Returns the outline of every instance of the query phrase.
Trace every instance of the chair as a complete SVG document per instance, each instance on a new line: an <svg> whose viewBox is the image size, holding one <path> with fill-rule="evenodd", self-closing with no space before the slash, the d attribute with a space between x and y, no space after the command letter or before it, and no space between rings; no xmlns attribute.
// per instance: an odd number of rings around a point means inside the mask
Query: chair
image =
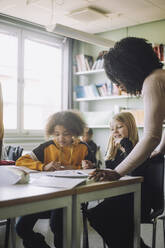
<svg viewBox="0 0 165 248"><path fill-rule="evenodd" d="M13 248L15 247L15 218L12 219L0 220L0 226L5 225L6 225L5 237L5 241L4 248L8 248L10 232L11 231L12 244ZM24 149L19 146L16 147L12 146L6 146L5 148L7 155L8 159L11 160L16 161L22 154L23 150Z"/></svg>
<svg viewBox="0 0 165 248"><path fill-rule="evenodd" d="M100 168L102 164L101 157L100 146L97 146L96 155L95 154L96 158L96 168Z"/></svg>
<svg viewBox="0 0 165 248"><path fill-rule="evenodd" d="M164 156L160 154L156 156L146 160L143 164L133 171L131 175L134 176L143 176L144 178L144 182L142 183L141 196L141 224L153 224L152 243L152 248L155 248L156 242L156 232L157 222L158 218L163 220L164 232L165 234L165 216L161 216L164 210ZM88 207L88 203L83 203L82 205L83 223L83 248L89 248L88 237L87 219L86 216L85 211L86 213ZM106 246L104 240L103 241L103 247L105 248Z"/></svg>
<svg viewBox="0 0 165 248"><path fill-rule="evenodd" d="M9 239L10 231L11 231L12 247L15 248L16 248L15 243L16 243L15 236L15 218L11 218L13 219L0 220L0 226L1 226L5 225L6 227L5 233L4 248L8 248L9 244Z"/></svg>
<svg viewBox="0 0 165 248"><path fill-rule="evenodd" d="M82 213L83 223L83 248L89 248L88 232L88 227L87 218L85 212L87 211L88 207L88 202L84 202L86 203L82 203L81 206ZM100 168L102 164L101 157L100 146L97 146L96 155L95 154L96 160L96 168ZM102 247L106 248L105 245ZM104 240L103 243L104 245ZM98 202L99 204L99 201Z"/></svg>
<svg viewBox="0 0 165 248"><path fill-rule="evenodd" d="M19 146L9 146L11 145L5 147L5 149L7 154L8 160L11 160L16 161L22 154L23 150L24 149Z"/></svg>

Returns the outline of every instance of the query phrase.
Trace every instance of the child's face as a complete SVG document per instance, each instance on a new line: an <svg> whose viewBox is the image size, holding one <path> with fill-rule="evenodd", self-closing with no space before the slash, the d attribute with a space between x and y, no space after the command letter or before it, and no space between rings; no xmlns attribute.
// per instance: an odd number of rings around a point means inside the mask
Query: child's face
<svg viewBox="0 0 165 248"><path fill-rule="evenodd" d="M111 122L110 127L111 132L114 139L117 139L128 138L128 129L126 125L122 122L115 120Z"/></svg>
<svg viewBox="0 0 165 248"><path fill-rule="evenodd" d="M72 137L73 135L66 129L62 126L61 125L57 125L56 127L55 125L54 132L54 137L55 139L61 147L67 146L71 145L73 141Z"/></svg>
<svg viewBox="0 0 165 248"><path fill-rule="evenodd" d="M87 142L91 140L92 136L87 133L89 132L84 132L84 136L83 134L82 139L84 142Z"/></svg>

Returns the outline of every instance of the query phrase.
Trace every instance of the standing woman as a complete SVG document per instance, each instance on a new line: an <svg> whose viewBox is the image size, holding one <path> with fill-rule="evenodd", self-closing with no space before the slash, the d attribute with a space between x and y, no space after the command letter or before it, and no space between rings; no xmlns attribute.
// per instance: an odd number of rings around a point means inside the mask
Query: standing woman
<svg viewBox="0 0 165 248"><path fill-rule="evenodd" d="M151 44L146 41L145 39L133 37L127 37L116 43L114 48L110 48L109 52L104 57L104 65L106 73L109 79L124 91L133 95L142 95L144 104L144 131L143 136L131 152L114 170L101 172L94 172L92 176L94 178L105 180L116 180L132 171L144 162L151 154L155 150L156 153L161 153L165 154L165 135L162 136L162 125L165 118L165 70L162 69L163 65L158 58L153 49Z"/></svg>
<svg viewBox="0 0 165 248"><path fill-rule="evenodd" d="M165 70L162 69L163 65L159 60L152 47L145 39L133 37L129 37L123 39L115 44L104 57L104 68L109 79L125 92L134 95L142 95L144 106L144 129L143 136L126 158L113 170L108 170L94 171L91 176L94 180L116 180L132 171L143 163L151 154L158 153L165 154L165 134L162 136L162 127L165 116ZM123 196L113 199L105 205L100 204L94 209L89 212L88 217L90 223L102 236L110 247L126 247L132 248L132 230L133 224L130 219L133 219L132 208L129 197L122 199ZM123 206L129 206L126 217L122 216L122 222L117 213L123 212ZM103 215L98 222L95 217L100 213L104 211L101 210L104 210L105 219ZM148 247L141 238L141 248L146 248ZM107 232L102 232L105 225L105 220L107 220ZM116 213L116 221L111 221ZM118 234L122 232L122 237ZM109 213L109 217L105 214ZM113 223L116 225L114 229Z"/></svg>

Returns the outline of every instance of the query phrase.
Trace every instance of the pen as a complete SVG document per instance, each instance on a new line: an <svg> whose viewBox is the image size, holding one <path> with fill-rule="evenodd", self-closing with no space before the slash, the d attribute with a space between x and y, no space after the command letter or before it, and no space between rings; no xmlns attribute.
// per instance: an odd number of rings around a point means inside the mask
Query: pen
<svg viewBox="0 0 165 248"><path fill-rule="evenodd" d="M85 175L84 174L84 173L78 171L77 174Z"/></svg>

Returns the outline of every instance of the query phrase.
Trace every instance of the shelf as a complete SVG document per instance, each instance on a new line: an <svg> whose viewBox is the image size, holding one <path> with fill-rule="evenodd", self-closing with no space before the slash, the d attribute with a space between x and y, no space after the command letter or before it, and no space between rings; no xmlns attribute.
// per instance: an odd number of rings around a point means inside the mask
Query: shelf
<svg viewBox="0 0 165 248"><path fill-rule="evenodd" d="M76 76L83 75L87 75L99 73L104 72L104 69L99 69L97 70L83 71L74 73L74 75L78 75Z"/></svg>
<svg viewBox="0 0 165 248"><path fill-rule="evenodd" d="M89 125L90 128L97 129L97 128L100 129L109 129L109 125ZM145 127L142 125L138 125L137 127L138 129L142 129ZM163 128L165 128L165 124L163 124Z"/></svg>
<svg viewBox="0 0 165 248"><path fill-rule="evenodd" d="M89 125L89 128L98 129L109 129L109 125ZM144 127L145 126L139 125L141 126L137 126L137 128L141 128L140 129Z"/></svg>
<svg viewBox="0 0 165 248"><path fill-rule="evenodd" d="M96 101L100 100L98 101L103 100L105 100L112 99L110 100L115 99L126 99L130 98L128 99L133 98L140 98L136 96L119 95L115 95L113 96L108 96L102 97L88 98L77 98L74 100L78 102L87 101Z"/></svg>
<svg viewBox="0 0 165 248"><path fill-rule="evenodd" d="M100 129L98 128L105 129L109 128L109 125L89 125L89 128L98 129L96 128Z"/></svg>

